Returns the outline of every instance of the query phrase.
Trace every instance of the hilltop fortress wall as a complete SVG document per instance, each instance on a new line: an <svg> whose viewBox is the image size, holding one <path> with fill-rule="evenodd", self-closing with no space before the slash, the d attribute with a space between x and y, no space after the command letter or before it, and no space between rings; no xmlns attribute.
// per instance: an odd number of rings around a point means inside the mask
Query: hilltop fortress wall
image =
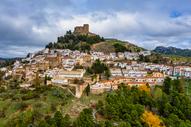
<svg viewBox="0 0 191 127"><path fill-rule="evenodd" d="M88 34L89 32L89 24L85 24L82 26L76 26L74 29L74 34Z"/></svg>
<svg viewBox="0 0 191 127"><path fill-rule="evenodd" d="M82 26L76 26L74 29L74 33L73 31L74 34L83 35L95 36L96 34L90 32L89 29L89 24L85 24Z"/></svg>

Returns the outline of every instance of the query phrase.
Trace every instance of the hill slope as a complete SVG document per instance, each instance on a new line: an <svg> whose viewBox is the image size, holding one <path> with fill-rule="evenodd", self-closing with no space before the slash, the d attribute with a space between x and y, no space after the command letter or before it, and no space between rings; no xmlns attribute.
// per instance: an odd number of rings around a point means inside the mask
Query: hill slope
<svg viewBox="0 0 191 127"><path fill-rule="evenodd" d="M142 48L128 42L126 42L118 40L105 40L107 41L97 43L92 45L91 48L92 51L97 51L106 53L115 52L125 52L123 51L138 52L144 50L146 50Z"/></svg>
<svg viewBox="0 0 191 127"><path fill-rule="evenodd" d="M70 31L68 31L64 36L58 37L57 41L53 43L54 42L52 42L47 45L46 44L46 48L55 49L55 48L60 49L67 49L85 51L91 51L89 50L104 52L108 53L113 52L122 52L127 51L138 52L144 50L144 49L137 46L128 42L126 42L114 39L107 39L107 40L102 37L101 37L98 35L94 36L82 35L75 35Z"/></svg>

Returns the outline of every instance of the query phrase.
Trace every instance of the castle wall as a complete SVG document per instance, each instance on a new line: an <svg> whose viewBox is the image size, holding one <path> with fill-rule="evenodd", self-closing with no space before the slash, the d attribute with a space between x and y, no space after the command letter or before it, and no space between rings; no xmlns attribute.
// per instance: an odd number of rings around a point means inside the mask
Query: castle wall
<svg viewBox="0 0 191 127"><path fill-rule="evenodd" d="M74 32L76 34L88 34L89 32L89 25L87 24L82 25L84 26L79 26L75 27Z"/></svg>

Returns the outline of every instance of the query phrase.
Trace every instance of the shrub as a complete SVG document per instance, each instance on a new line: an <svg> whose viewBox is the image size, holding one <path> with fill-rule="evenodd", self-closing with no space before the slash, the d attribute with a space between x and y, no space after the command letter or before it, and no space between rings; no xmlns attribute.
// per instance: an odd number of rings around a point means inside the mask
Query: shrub
<svg viewBox="0 0 191 127"><path fill-rule="evenodd" d="M0 118L5 118L6 117L5 112L6 111L0 111Z"/></svg>
<svg viewBox="0 0 191 127"><path fill-rule="evenodd" d="M40 97L38 93L32 92L30 92L28 93L22 97L22 100L27 100L35 98L39 98Z"/></svg>
<svg viewBox="0 0 191 127"><path fill-rule="evenodd" d="M27 104L26 103L21 101L21 102L16 103L15 108L17 110L22 110L22 111L29 105Z"/></svg>

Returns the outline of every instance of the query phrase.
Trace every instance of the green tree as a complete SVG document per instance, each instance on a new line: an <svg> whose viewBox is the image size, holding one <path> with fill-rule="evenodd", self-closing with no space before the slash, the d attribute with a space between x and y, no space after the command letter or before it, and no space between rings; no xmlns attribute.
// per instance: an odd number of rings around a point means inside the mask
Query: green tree
<svg viewBox="0 0 191 127"><path fill-rule="evenodd" d="M129 123L125 122L121 122L118 127L131 127L131 125Z"/></svg>
<svg viewBox="0 0 191 127"><path fill-rule="evenodd" d="M110 121L106 121L105 123L105 127L113 127L113 123Z"/></svg>
<svg viewBox="0 0 191 127"><path fill-rule="evenodd" d="M178 79L176 79L172 81L173 92L174 91L179 91L180 80Z"/></svg>
<svg viewBox="0 0 191 127"><path fill-rule="evenodd" d="M69 116L67 113L63 119L63 122L62 123L63 127L70 127L72 123L71 120L70 116Z"/></svg>
<svg viewBox="0 0 191 127"><path fill-rule="evenodd" d="M180 80L179 82L178 89L179 94L180 93L184 93L185 89L185 80L182 76L179 80Z"/></svg>
<svg viewBox="0 0 191 127"><path fill-rule="evenodd" d="M116 43L113 45L115 49L115 52L124 52L128 50L124 45L119 43Z"/></svg>
<svg viewBox="0 0 191 127"><path fill-rule="evenodd" d="M179 126L181 122L181 121L178 117L178 116L174 114L170 114L167 118L167 120L166 118L164 122L166 123L164 124L170 127L179 127Z"/></svg>
<svg viewBox="0 0 191 127"><path fill-rule="evenodd" d="M100 111L100 114L103 110L103 105L104 107L103 101L99 100L96 106L96 110L99 111Z"/></svg>
<svg viewBox="0 0 191 127"><path fill-rule="evenodd" d="M41 127L50 127L50 126L45 120L41 120L43 121L40 121L38 126Z"/></svg>
<svg viewBox="0 0 191 127"><path fill-rule="evenodd" d="M109 78L110 76L110 71L108 67L98 59L99 60L97 60L92 64L91 69L92 73L94 74L98 74L101 80L101 74L104 73L105 73L105 76Z"/></svg>
<svg viewBox="0 0 191 127"><path fill-rule="evenodd" d="M163 85L163 91L167 94L171 93L170 92L171 86L171 78L167 77L168 78L165 78Z"/></svg>
<svg viewBox="0 0 191 127"><path fill-rule="evenodd" d="M65 116L66 117L63 117L60 111L57 111L54 116L53 119L53 125L57 127L70 127L71 123L70 117L67 113Z"/></svg>
<svg viewBox="0 0 191 127"><path fill-rule="evenodd" d="M53 118L57 127L62 127L62 122L63 118L62 114L58 111L54 114L54 118Z"/></svg>
<svg viewBox="0 0 191 127"><path fill-rule="evenodd" d="M108 81L111 76L111 73L109 69L107 69L104 74L105 74L105 75L107 79Z"/></svg>
<svg viewBox="0 0 191 127"><path fill-rule="evenodd" d="M92 114L92 109L84 109L80 114L76 121L74 123L74 127L95 127L95 125Z"/></svg>
<svg viewBox="0 0 191 127"><path fill-rule="evenodd" d="M93 72L93 73L98 74L100 74L104 72L105 65L102 63L101 62L99 59L97 60L93 63L93 64L91 68Z"/></svg>

